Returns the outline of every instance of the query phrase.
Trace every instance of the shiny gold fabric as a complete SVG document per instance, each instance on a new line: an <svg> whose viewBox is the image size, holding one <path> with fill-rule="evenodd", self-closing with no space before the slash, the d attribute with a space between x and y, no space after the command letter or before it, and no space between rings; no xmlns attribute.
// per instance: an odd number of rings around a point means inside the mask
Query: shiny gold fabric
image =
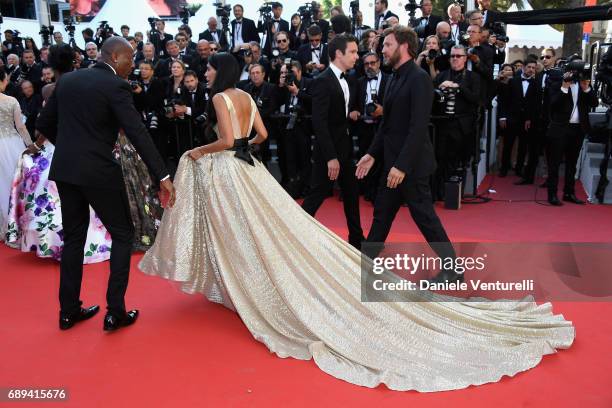
<svg viewBox="0 0 612 408"><path fill-rule="evenodd" d="M448 299L434 294L431 302L361 303L360 298L360 253L302 210L258 161L254 167L234 157L234 152L226 151L206 156L195 162L184 156L176 173L177 200L174 207L165 211L155 244L143 257L140 267L144 272L180 282L186 293L202 293L211 301L221 303L237 312L254 337L279 356L314 360L322 370L336 377L358 385L375 387L381 383L394 390L441 391L498 381L504 375L512 376L537 365L542 356L570 346L575 336L574 327L560 315L553 315L550 304L537 305L533 302L440 302Z"/></svg>

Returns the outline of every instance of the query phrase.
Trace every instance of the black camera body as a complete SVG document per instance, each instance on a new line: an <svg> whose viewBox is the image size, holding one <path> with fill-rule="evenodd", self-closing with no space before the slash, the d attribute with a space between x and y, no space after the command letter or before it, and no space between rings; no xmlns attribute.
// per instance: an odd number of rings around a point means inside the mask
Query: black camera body
<svg viewBox="0 0 612 408"><path fill-rule="evenodd" d="M439 88L434 90L435 101L439 108L438 113L448 116L455 116L455 111L456 97L458 93L458 88L449 88L439 89Z"/></svg>
<svg viewBox="0 0 612 408"><path fill-rule="evenodd" d="M506 35L506 31L503 23L499 22L496 22L492 24L491 29L492 33L496 36L497 40L502 41L506 43L510 40L508 36Z"/></svg>
<svg viewBox="0 0 612 408"><path fill-rule="evenodd" d="M285 76L285 83L288 87L290 85L294 85L297 83L297 79L292 69L291 60L289 57L284 60L284 64L286 68L287 72Z"/></svg>
<svg viewBox="0 0 612 408"><path fill-rule="evenodd" d="M440 52L434 49L430 49L428 52L427 57L429 60L433 60L438 57L439 53Z"/></svg>
<svg viewBox="0 0 612 408"><path fill-rule="evenodd" d="M223 25L224 29L228 27L231 10L231 5L229 4L224 4L220 2L218 2L213 4L216 8L215 13L217 17L221 19L222 27Z"/></svg>
<svg viewBox="0 0 612 408"><path fill-rule="evenodd" d="M578 59L567 63L564 67L564 75L565 79L568 75L571 82L578 82L584 80L590 80L592 76L592 70L591 65L587 63L583 60ZM571 72L571 76L567 74Z"/></svg>
<svg viewBox="0 0 612 408"><path fill-rule="evenodd" d="M313 19L319 11L317 3L313 1L304 5L299 7L297 11L302 21L303 26L308 27L312 24Z"/></svg>
<svg viewBox="0 0 612 408"><path fill-rule="evenodd" d="M372 87L370 96L371 98L371 102L365 105L365 114L369 117L371 117L377 109L379 104L378 96L375 88L373 88Z"/></svg>
<svg viewBox="0 0 612 408"><path fill-rule="evenodd" d="M183 24L188 25L190 17L193 16L192 12L189 10L187 6L183 6L181 10L180 12L179 10L179 17L180 17Z"/></svg>

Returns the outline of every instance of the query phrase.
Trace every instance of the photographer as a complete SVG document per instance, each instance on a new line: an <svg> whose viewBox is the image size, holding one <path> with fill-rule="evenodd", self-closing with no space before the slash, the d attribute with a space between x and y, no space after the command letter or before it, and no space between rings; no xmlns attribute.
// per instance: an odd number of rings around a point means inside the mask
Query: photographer
<svg viewBox="0 0 612 408"><path fill-rule="evenodd" d="M279 121L278 137L278 153L279 163L283 175L284 187L293 198L299 198L303 196L308 185L311 169L310 161L311 153L311 131L310 118L304 117L311 114L312 98L310 91L311 80L302 76L302 69L300 63L296 60L287 60L281 68L278 86L278 92L280 104L279 110L281 114L289 117Z"/></svg>
<svg viewBox="0 0 612 408"><path fill-rule="evenodd" d="M61 32L57 31L53 33L53 39L56 45L60 46L64 44L63 36Z"/></svg>
<svg viewBox="0 0 612 408"><path fill-rule="evenodd" d="M308 40L309 44L304 44L298 49L297 58L304 69L304 74L312 78L316 77L317 75L325 70L329 64L329 57L327 48L327 44L322 44L322 33L321 28L317 25L313 25L307 29Z"/></svg>
<svg viewBox="0 0 612 408"><path fill-rule="evenodd" d="M417 56L416 64L424 70L429 73L433 80L439 73L439 68L436 62L440 53L440 43L438 37L434 35L430 35L432 36L427 37L424 43L424 50Z"/></svg>
<svg viewBox="0 0 612 408"><path fill-rule="evenodd" d="M442 108L437 114L443 118L437 120L437 137L435 141L436 159L439 164L435 177L436 183L435 195L441 200L444 193L444 183L454 176L458 176L461 180L465 180L466 170L475 149L477 112L480 101L480 79L477 74L466 69L467 51L463 45L456 45L451 48L450 58L451 68L440 73L434 80L437 95L443 98Z"/></svg>
<svg viewBox="0 0 612 408"><path fill-rule="evenodd" d="M330 27L330 23L326 20L323 19L323 12L322 8L320 4L316 2L312 2L313 6L312 11L313 14L312 19L312 23L317 26L321 29L322 38L321 40L323 44L327 44L329 35Z"/></svg>
<svg viewBox="0 0 612 408"><path fill-rule="evenodd" d="M96 44L92 42L88 42L85 47L86 57L81 63L81 68L88 68L93 65L97 63L98 52L98 48Z"/></svg>
<svg viewBox="0 0 612 408"><path fill-rule="evenodd" d="M244 90L251 95L257 106L259 112L264 124L267 129L272 129L271 122L271 116L277 107L277 97L276 86L264 80L265 76L265 70L263 66L257 63L250 65L250 82L244 86ZM265 142L261 144L259 154L262 162L267 166L271 158L268 138Z"/></svg>
<svg viewBox="0 0 612 408"><path fill-rule="evenodd" d="M208 96L205 86L198 81L197 74L193 71L189 70L184 74L183 86L181 97L183 104L174 106L175 112L179 115L184 115L188 127L189 125L188 133L191 139L189 143L193 146L199 146L205 143L203 138L204 134L204 129L207 118L205 114L207 106Z"/></svg>
<svg viewBox="0 0 612 408"><path fill-rule="evenodd" d="M149 18L150 24L154 24L154 29L148 30L149 41L154 44L155 48L159 53L158 58L164 58L168 57L167 50L167 44L169 41L173 41L173 36L165 33L165 22L160 19L154 19Z"/></svg>
<svg viewBox="0 0 612 408"><path fill-rule="evenodd" d="M585 134L589 132L590 126L588 115L589 110L598 106L598 99L596 93L590 85L590 71L586 67L584 61L575 60L568 63L560 86L552 87L550 98L550 125L546 137L546 151L548 170L548 200L551 205L556 206L562 205L557 196L558 175L561 159L565 158L565 171L563 200L577 204L585 204L575 196L575 179L576 167L580 150L581 150Z"/></svg>
<svg viewBox="0 0 612 408"><path fill-rule="evenodd" d="M250 19L243 17L244 11L243 6L237 3L233 8L235 19L231 21L231 46L232 52L237 52L242 44L252 41L260 42L260 38L254 21Z"/></svg>
<svg viewBox="0 0 612 408"><path fill-rule="evenodd" d="M468 28L468 24L464 20L462 13L462 8L460 4L456 3L451 3L447 8L447 13L448 17L446 21L450 27L450 38L457 46L460 42L461 34L462 33L466 32Z"/></svg>
<svg viewBox="0 0 612 408"><path fill-rule="evenodd" d="M443 21L441 17L432 14L433 9L432 0L422 0L420 5L422 13L422 17L415 20L415 24L412 26L418 34L419 38L423 39L436 34L436 29L438 23Z"/></svg>
<svg viewBox="0 0 612 408"><path fill-rule="evenodd" d="M261 31L265 33L266 40L264 47L264 54L271 58L271 53L274 46L273 43L274 36L279 32L284 32L289 33L290 29L289 22L281 18L283 7L281 3L277 2L273 2L271 5L271 10L273 14L272 18L265 26L261 27Z"/></svg>
<svg viewBox="0 0 612 408"><path fill-rule="evenodd" d="M481 105L486 108L489 104L488 83L493 80L493 53L490 47L484 47L480 44L483 40L483 31L481 26L477 24L472 24L468 27L467 34L469 37L467 41L468 48L467 51L467 57L468 61L466 66L469 71L473 71L479 75L481 101Z"/></svg>
<svg viewBox="0 0 612 408"><path fill-rule="evenodd" d="M276 48L272 50L272 56L270 59L270 64L269 81L277 84L280 76L280 70L286 58L287 59L296 59L297 57L296 53L290 50L289 45L289 37L287 32L282 31L276 33L274 36L274 41L276 45Z"/></svg>
<svg viewBox="0 0 612 408"><path fill-rule="evenodd" d="M156 56L156 52L155 47L152 43L147 43L143 45L142 54L142 59L136 59L134 64L138 67L141 62L146 62L150 63L153 67L157 66L159 62L159 58Z"/></svg>
<svg viewBox="0 0 612 408"><path fill-rule="evenodd" d="M169 40L166 45L166 53L168 56L167 58L160 61L157 65L155 71L156 76L160 78L164 78L170 76L170 69L173 62L177 61L181 61L186 68L189 68L191 63L191 55L180 55L180 48L178 42L174 40Z"/></svg>
<svg viewBox="0 0 612 408"><path fill-rule="evenodd" d="M193 34L191 29L188 24L184 24L180 26L179 25L178 32L179 34L186 35L185 36L187 40L186 49L187 47L187 52L191 54L196 54L196 52L197 44L193 41L192 40ZM175 38L176 40L176 35Z"/></svg>
<svg viewBox="0 0 612 408"><path fill-rule="evenodd" d="M388 9L388 0L375 0L375 29L382 35L383 26L387 19L391 17L395 17L399 19L399 17Z"/></svg>
<svg viewBox="0 0 612 408"><path fill-rule="evenodd" d="M207 40L210 44L210 42L214 42L219 43L223 51L228 49L227 39L223 32L217 28L218 23L217 18L213 16L208 19L207 24L208 28L206 30L199 34L199 40Z"/></svg>
<svg viewBox="0 0 612 408"><path fill-rule="evenodd" d="M358 79L355 109L349 113L349 117L355 124L355 129L358 139L358 153L359 157L363 157L367 152L374 138L383 114L383 103L385 90L389 76L381 71L381 64L380 57L375 52L368 52L362 58L365 75ZM367 177L364 178L361 183L361 192L367 201L373 201L376 196L377 186L380 176L380 170L377 168L371 170Z"/></svg>
<svg viewBox="0 0 612 408"><path fill-rule="evenodd" d="M36 62L34 52L31 50L25 50L22 55L22 62L11 75L16 78L16 83L20 84L24 81L30 81L33 85L36 92L40 92L41 87L42 69L41 65Z"/></svg>
<svg viewBox="0 0 612 408"><path fill-rule="evenodd" d="M141 115L144 123L152 137L155 144L163 159L167 161L168 140L167 136L160 130L160 118L162 118L164 113L164 85L162 81L154 77L154 67L151 62L143 61L138 65L139 73L139 80L131 82L134 96L135 107Z"/></svg>
<svg viewBox="0 0 612 408"><path fill-rule="evenodd" d="M9 54L15 54L19 57L23 51L23 47L20 40L18 36L18 32L14 32L13 30L5 30L4 33L5 37L5 41L2 42L2 54L5 59L7 58Z"/></svg>

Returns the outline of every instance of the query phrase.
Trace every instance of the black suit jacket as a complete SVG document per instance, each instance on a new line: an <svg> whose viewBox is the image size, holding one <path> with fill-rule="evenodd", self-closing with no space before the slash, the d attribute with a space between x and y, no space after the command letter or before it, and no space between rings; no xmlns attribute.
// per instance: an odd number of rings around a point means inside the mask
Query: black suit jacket
<svg viewBox="0 0 612 408"><path fill-rule="evenodd" d="M267 121L277 108L277 97L278 95L276 86L268 82L263 82L260 88L256 88L253 83L250 81L244 84L244 91L250 94L257 105L261 118Z"/></svg>
<svg viewBox="0 0 612 408"><path fill-rule="evenodd" d="M433 82L436 89L439 85L448 80L459 84L459 90L456 96L455 107L455 116L464 134L473 134L475 131L475 123L477 116L477 112L480 101L480 79L478 75L465 69L462 74L453 73L450 69L440 72Z"/></svg>
<svg viewBox="0 0 612 408"><path fill-rule="evenodd" d="M297 58L302 66L303 71L305 75L310 75L310 73L306 71L306 65L312 61L312 53L310 44L307 43L300 46L297 52ZM327 44L320 44L321 49L320 58L320 62L327 67L329 66L329 56Z"/></svg>
<svg viewBox="0 0 612 408"><path fill-rule="evenodd" d="M140 112L146 112L144 113L154 112L160 117L163 113L163 108L165 96L165 86L164 82L156 78L152 78L146 91L141 82L142 92L138 94L134 93L134 101L136 109Z"/></svg>
<svg viewBox="0 0 612 408"><path fill-rule="evenodd" d="M267 31L266 40L264 47L264 53L269 56L271 56L271 52L273 43L273 38L274 34L271 31L270 27L265 30ZM289 22L281 18L279 22L279 27L277 32L285 31L289 36ZM291 40L290 36L289 38L290 42Z"/></svg>
<svg viewBox="0 0 612 408"><path fill-rule="evenodd" d="M192 99L192 94L188 91L186 87L182 86L181 99L187 107L191 108L191 117L195 118L202 114L206 111L208 98L207 97L206 90L203 84L199 83L197 88L193 95L195 95Z"/></svg>
<svg viewBox="0 0 612 408"><path fill-rule="evenodd" d="M389 10L388 9L384 15L384 20L385 20L391 17L396 17L399 21L399 16L398 16ZM379 29L380 19L380 15L375 15L375 30L377 30Z"/></svg>
<svg viewBox="0 0 612 408"><path fill-rule="evenodd" d="M325 162L336 159L342 162L350 159L353 147L351 138L348 134L348 121L345 109L345 99L340 83L331 68L327 69L314 79L312 85L312 124L315 137L315 152L321 155ZM349 91L351 86L349 81Z"/></svg>
<svg viewBox="0 0 612 408"><path fill-rule="evenodd" d="M551 89L550 106L550 120L551 124L566 126L569 124L574 106L571 87L566 94L561 90L561 86ZM589 93L582 91L579 86L577 104L580 124L584 132L590 132L590 125L588 115L590 109L599 106L597 95L592 87Z"/></svg>
<svg viewBox="0 0 612 408"><path fill-rule="evenodd" d="M429 18L428 24L426 25L424 30L416 30L419 37L424 39L431 35L436 35L436 30L437 24L443 21L441 17L431 14ZM422 21L425 18L423 17L418 18L412 28L416 28L420 26Z"/></svg>
<svg viewBox="0 0 612 408"><path fill-rule="evenodd" d="M171 64L173 61L173 59L169 57L168 58L160 60L155 67L155 76L159 78L165 78L171 76ZM192 68L191 66L192 62L191 55L187 54L188 55L179 55L178 59L183 62L186 66L186 70L191 70Z"/></svg>
<svg viewBox="0 0 612 408"><path fill-rule="evenodd" d="M254 21L243 17L242 20L242 27L241 34L244 44L252 41L260 42L260 38ZM234 41L234 36L236 24L236 20L231 21L231 44L232 50L235 46Z"/></svg>
<svg viewBox="0 0 612 408"><path fill-rule="evenodd" d="M501 13L497 11L493 10L487 10L486 15L485 21L484 22L484 26L488 28L491 28L495 22L499 21L500 15ZM484 16L484 12L480 12L483 13L483 18Z"/></svg>
<svg viewBox="0 0 612 408"><path fill-rule="evenodd" d="M90 69L80 70L63 75L56 85L54 92L40 114L35 127L56 146L51 166L49 179L81 186L97 187L103 189L125 189L121 165L114 157L113 151L120 129L124 130L126 135L144 161L155 178L160 180L169 174L161 158L134 105L132 91L128 82L115 75L110 67L101 62Z"/></svg>
<svg viewBox="0 0 612 408"><path fill-rule="evenodd" d="M405 172L405 179L414 179L426 177L432 175L436 167L434 152L428 129L433 99L433 85L430 75L419 67L411 60L401 66L393 75L392 79L387 82L387 87L383 106L384 114L373 142L369 149L368 153L378 160L384 159L385 174L393 167Z"/></svg>
<svg viewBox="0 0 612 408"><path fill-rule="evenodd" d="M305 114L310 114L312 111L312 94L311 96L312 79L304 77L302 77L301 81L297 85L299 89L297 96L298 100L298 104L303 108ZM279 104L279 110L281 106L285 106L285 113L288 112L288 108L292 98L292 96L286 87L278 87L277 92Z"/></svg>
<svg viewBox="0 0 612 408"><path fill-rule="evenodd" d="M541 103L541 88L537 85L536 78L530 79L527 93L523 97L523 79L520 75L511 78L505 89L507 93L506 100L509 103L503 103L500 107L498 117L507 119L508 122L514 124L524 124L525 121L534 121L539 118Z"/></svg>
<svg viewBox="0 0 612 408"><path fill-rule="evenodd" d="M365 103L367 98L368 86L368 78L366 76L360 77L357 82L357 96L355 102L355 108L359 111L361 115L365 115ZM391 75L381 72L381 77L377 95L378 103L382 105L384 102L386 87L388 81Z"/></svg>
<svg viewBox="0 0 612 408"><path fill-rule="evenodd" d="M227 50L228 46L227 39L223 34L221 30L216 30L217 35L219 39L219 43L220 47L224 50ZM210 42L214 42L216 41L208 28L205 31L199 34L199 40L205 39L206 40Z"/></svg>

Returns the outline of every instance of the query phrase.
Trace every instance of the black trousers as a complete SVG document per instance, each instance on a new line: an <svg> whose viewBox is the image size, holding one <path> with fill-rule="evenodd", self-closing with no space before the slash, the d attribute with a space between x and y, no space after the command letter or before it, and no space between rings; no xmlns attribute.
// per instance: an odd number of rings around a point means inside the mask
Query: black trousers
<svg viewBox="0 0 612 408"><path fill-rule="evenodd" d="M475 130L471 133L464 132L458 119L447 119L449 120L439 121L437 128L437 133L435 141L435 147L436 161L438 164L434 178L434 196L436 200L443 200L445 195L445 184L452 176L459 176L465 185L467 170L470 159L474 154Z"/></svg>
<svg viewBox="0 0 612 408"><path fill-rule="evenodd" d="M363 239L363 233L360 221L359 198L358 183L355 174L355 166L351 158L347 156L346 158L340 159L340 169L338 180L342 193L343 197L344 212L346 217L349 234L349 243L357 248L361 248L361 243ZM327 162L319 151L315 149L311 181L310 190L304 200L302 207L307 213L314 217L333 186L333 181L329 180Z"/></svg>
<svg viewBox="0 0 612 408"><path fill-rule="evenodd" d="M286 174L286 182L291 183L298 179L303 183L308 183L311 173L311 163L312 149L311 134L307 123L299 121L292 130L282 129L279 133L279 145L282 149L279 153L279 161L283 161Z"/></svg>
<svg viewBox="0 0 612 408"><path fill-rule="evenodd" d="M518 137L518 147L516 165L516 169L518 173L523 174L523 169L528 150L531 154L534 146L535 148L534 138L535 122L528 132L525 129L525 125L524 121L508 121L508 127L507 131L504 135L503 149L502 154L502 169L506 171L511 168L511 156L514 144ZM533 158L530 157L533 163Z"/></svg>
<svg viewBox="0 0 612 408"><path fill-rule="evenodd" d="M455 258L455 252L443 226L434 209L430 190L429 177L410 180L405 180L395 189L388 188L386 185L387 171L381 179L374 209L373 222L367 239L367 243L381 244L386 241L393 222L401 206L405 202L415 223L427 241L440 258ZM375 257L382 248L382 245L377 246L373 245L373 252L368 252L369 257Z"/></svg>
<svg viewBox="0 0 612 408"><path fill-rule="evenodd" d="M126 313L124 298L128 284L131 253L134 236L134 229L130 215L128 198L124 189L115 190L81 186L60 182L56 182L60 198L64 236L64 244L60 266L60 283L59 298L62 315L71 315L78 312L82 303L80 299L80 293L83 270L84 248L86 241L90 215L90 204L112 237L112 247L110 261L110 274L106 295L108 312L121 319Z"/></svg>
<svg viewBox="0 0 612 408"><path fill-rule="evenodd" d="M548 129L546 141L546 150L548 169L548 178L547 182L549 194L556 194L558 185L559 175L559 168L563 158L565 158L564 194L575 194L575 181L576 167L579 155L584 139L584 132L579 124L569 124L565 125L551 124Z"/></svg>
<svg viewBox="0 0 612 408"><path fill-rule="evenodd" d="M380 177L383 165L379 159L374 165L365 178L360 181L360 191L368 201L374 201L376 197ZM378 123L366 123L360 120L355 126L358 138L358 160L366 154L375 136L378 127Z"/></svg>

